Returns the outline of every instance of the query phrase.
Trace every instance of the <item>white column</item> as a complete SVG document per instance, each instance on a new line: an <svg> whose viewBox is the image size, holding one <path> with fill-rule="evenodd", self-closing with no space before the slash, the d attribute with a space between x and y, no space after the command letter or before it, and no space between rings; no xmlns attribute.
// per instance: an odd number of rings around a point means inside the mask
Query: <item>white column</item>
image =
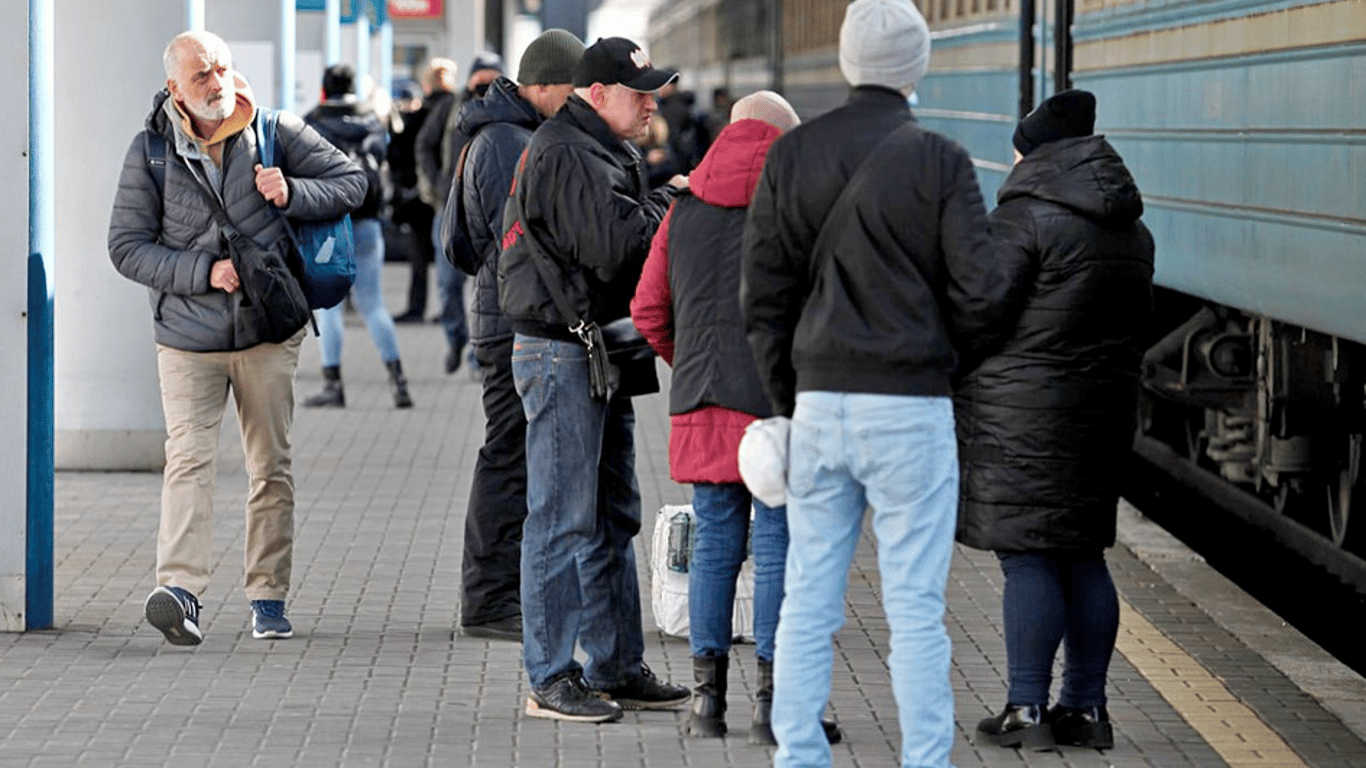
<svg viewBox="0 0 1366 768"><path fill-rule="evenodd" d="M371 56L371 42L369 18L363 9L357 15L354 25L356 58L355 63L358 91L366 76L371 74L370 68Z"/></svg>
<svg viewBox="0 0 1366 768"><path fill-rule="evenodd" d="M330 66L340 62L342 58L341 43L340 0L326 0L325 7L325 37L324 66Z"/></svg>
<svg viewBox="0 0 1366 768"><path fill-rule="evenodd" d="M296 37L296 19L295 0L279 0L279 20L278 41L276 50L277 58L277 100L275 108L295 111L296 82L295 69L297 44Z"/></svg>
<svg viewBox="0 0 1366 768"><path fill-rule="evenodd" d="M115 272L107 253L107 231L119 174L126 151L148 115L153 94L166 84L161 55L166 44L186 27L185 0L138 0L137 23L122 24L114 35L105 20L113 7L105 0L56 0L55 90L56 144L61 149L56 158L56 362L55 448L57 469L159 470L164 462L164 423L160 402L148 291ZM101 70L117 88L90 88L91 51L99 51ZM6 35L26 28L23 23L0 24ZM0 50L23 50L20 46L0 46ZM0 238L0 243L23 242L14 238ZM99 130L93 129L92 116L98 116ZM7 14L14 3L0 3ZM16 206L3 206L5 216ZM3 88L18 81L10 77Z"/></svg>
<svg viewBox="0 0 1366 768"><path fill-rule="evenodd" d="M205 29L205 4L204 0L185 0L185 30L192 30L201 31Z"/></svg>

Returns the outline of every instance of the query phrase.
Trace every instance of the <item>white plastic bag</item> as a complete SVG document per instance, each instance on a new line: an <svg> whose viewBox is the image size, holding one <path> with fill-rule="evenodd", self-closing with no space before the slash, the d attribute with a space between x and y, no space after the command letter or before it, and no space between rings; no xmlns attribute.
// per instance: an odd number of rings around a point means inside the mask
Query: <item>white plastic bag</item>
<svg viewBox="0 0 1366 768"><path fill-rule="evenodd" d="M679 541L680 527L673 524L680 513L686 517L687 529L696 524L691 505L666 505L658 511L653 534L650 559L651 583L651 605L657 626L666 634L684 638L689 636L688 574L685 569L690 565L692 550L691 541ZM732 633L738 641L753 642L753 586L754 578L752 558L747 558L743 564L737 582L733 616ZM671 530L674 534L671 558Z"/></svg>

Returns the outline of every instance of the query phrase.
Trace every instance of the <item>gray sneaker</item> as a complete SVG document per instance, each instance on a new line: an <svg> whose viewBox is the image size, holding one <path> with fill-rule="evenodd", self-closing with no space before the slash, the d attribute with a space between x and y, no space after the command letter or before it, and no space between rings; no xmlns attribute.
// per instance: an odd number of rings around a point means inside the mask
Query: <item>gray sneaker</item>
<svg viewBox="0 0 1366 768"><path fill-rule="evenodd" d="M610 722L620 720L623 715L622 708L613 702L605 700L593 694L577 672L554 679L541 688L533 689L526 703L525 712L526 716L578 722Z"/></svg>
<svg viewBox="0 0 1366 768"><path fill-rule="evenodd" d="M200 644L204 638L198 624L200 605L195 595L179 587L157 586L145 601L145 614L149 623L161 632L170 643L176 645L191 646Z"/></svg>

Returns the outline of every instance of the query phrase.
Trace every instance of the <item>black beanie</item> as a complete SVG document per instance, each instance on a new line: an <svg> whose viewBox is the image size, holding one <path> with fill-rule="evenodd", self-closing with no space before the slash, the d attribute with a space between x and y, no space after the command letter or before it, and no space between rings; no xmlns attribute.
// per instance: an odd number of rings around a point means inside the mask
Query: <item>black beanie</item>
<svg viewBox="0 0 1366 768"><path fill-rule="evenodd" d="M1056 93L1045 100L1034 110L1021 120L1013 136L1013 145L1023 155L1027 155L1040 145L1066 138L1088 136L1094 131L1096 99L1092 93L1083 90L1071 89Z"/></svg>
<svg viewBox="0 0 1366 768"><path fill-rule="evenodd" d="M583 55L586 46L573 34L563 29L550 29L541 34L528 45L519 61L518 74L518 85L560 85L572 83L574 70Z"/></svg>

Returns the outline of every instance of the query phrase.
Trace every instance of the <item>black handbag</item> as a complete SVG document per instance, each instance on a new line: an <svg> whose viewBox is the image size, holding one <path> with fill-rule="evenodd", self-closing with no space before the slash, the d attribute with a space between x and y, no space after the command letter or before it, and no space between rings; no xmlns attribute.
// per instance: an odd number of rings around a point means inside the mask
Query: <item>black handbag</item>
<svg viewBox="0 0 1366 768"><path fill-rule="evenodd" d="M298 257L292 238L280 237L272 248L264 248L239 230L227 216L216 196L204 187L196 185L206 200L215 221L219 226L225 249L234 264L243 294L239 309L239 326L236 330L239 338L250 338L254 332L262 342L281 343L289 339L312 319L308 300L299 281L290 269L291 260L297 261Z"/></svg>

